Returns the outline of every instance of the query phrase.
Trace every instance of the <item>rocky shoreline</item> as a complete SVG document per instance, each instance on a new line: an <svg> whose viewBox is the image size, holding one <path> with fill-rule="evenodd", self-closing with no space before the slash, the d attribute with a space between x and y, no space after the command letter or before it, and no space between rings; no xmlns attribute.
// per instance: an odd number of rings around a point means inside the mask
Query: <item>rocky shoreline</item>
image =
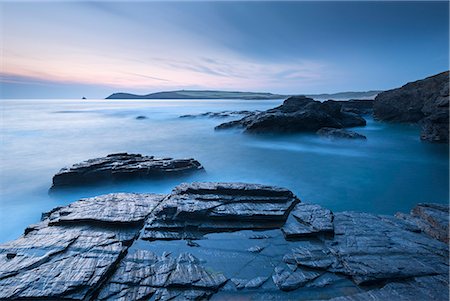
<svg viewBox="0 0 450 301"><path fill-rule="evenodd" d="M27 227L23 236L14 241L0 245L0 300L221 300L247 296L257 300L295 300L302 299L325 300L448 300L448 206L433 204L419 204L408 214L392 216L353 212L333 212L318 205L303 203L289 190L277 187L242 183L192 183L178 185L169 195L149 194L115 193L81 200L64 207L58 207L43 215L40 223Z"/></svg>

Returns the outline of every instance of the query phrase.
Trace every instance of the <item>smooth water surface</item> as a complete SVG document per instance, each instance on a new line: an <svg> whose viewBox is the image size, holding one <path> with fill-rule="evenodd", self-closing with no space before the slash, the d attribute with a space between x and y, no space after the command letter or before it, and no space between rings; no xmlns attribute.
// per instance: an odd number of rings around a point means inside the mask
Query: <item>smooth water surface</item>
<svg viewBox="0 0 450 301"><path fill-rule="evenodd" d="M417 126L382 123L368 119L368 126L354 129L367 136L368 141L334 141L318 137L312 134L274 135L247 135L238 130L214 131L214 126L234 118L177 118L181 115L226 110L264 110L278 105L283 101L227 100L141 100L125 101L99 100L95 101L41 100L1 100L1 106L0 219L0 243L18 237L27 225L39 221L41 213L81 198L111 192L148 192L167 193L181 181L239 181L283 186L292 190L304 201L317 203L336 211L350 210L389 214L399 211L407 212L418 202L449 202L448 146L425 143L419 140L419 130ZM52 177L60 168L88 159L116 152L138 153L166 157L193 157L202 163L207 172L178 179L128 183L120 185L92 187L48 195ZM138 115L144 115L148 119L136 120Z"/></svg>

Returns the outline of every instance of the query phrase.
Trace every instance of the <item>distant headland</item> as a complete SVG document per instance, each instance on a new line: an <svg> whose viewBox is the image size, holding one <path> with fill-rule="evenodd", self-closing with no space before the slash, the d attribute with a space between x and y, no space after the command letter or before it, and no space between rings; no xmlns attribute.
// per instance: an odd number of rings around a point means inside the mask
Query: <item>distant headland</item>
<svg viewBox="0 0 450 301"><path fill-rule="evenodd" d="M144 95L138 95L130 93L125 93L121 92L112 94L105 99L235 99L258 100L284 99L292 95L285 95L261 92L250 92L228 91L200 90L179 90L175 91L158 92ZM330 94L317 94L305 95L313 98L324 99L332 98L335 99L362 98L372 99L382 91L372 90L374 91L358 92L342 92Z"/></svg>

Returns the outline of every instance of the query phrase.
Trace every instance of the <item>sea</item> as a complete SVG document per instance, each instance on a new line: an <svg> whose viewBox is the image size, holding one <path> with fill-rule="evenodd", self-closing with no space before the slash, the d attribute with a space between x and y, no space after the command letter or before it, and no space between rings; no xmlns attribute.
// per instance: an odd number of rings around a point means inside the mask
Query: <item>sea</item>
<svg viewBox="0 0 450 301"><path fill-rule="evenodd" d="M236 117L215 118L203 117L180 119L180 115L225 111L252 110L265 110L281 104L282 100L73 100L1 100L0 153L0 243L19 237L28 225L39 222L42 213L83 198L114 192L142 192L169 193L178 183L198 181L243 182L282 186L291 190L304 202L319 204L334 211L357 211L391 215L397 212L409 212L412 207L421 202L449 203L449 156L448 145L426 143L419 140L420 128L416 125L379 122L366 115L367 126L353 129L367 137L367 141L333 140L319 137L312 133L288 134L247 134L238 129L217 131L213 128L221 123L236 119ZM119 152L136 153L160 157L195 158L204 166L205 172L175 178L93 186L49 193L53 175L62 168L85 160ZM135 119L144 115L147 119Z"/></svg>

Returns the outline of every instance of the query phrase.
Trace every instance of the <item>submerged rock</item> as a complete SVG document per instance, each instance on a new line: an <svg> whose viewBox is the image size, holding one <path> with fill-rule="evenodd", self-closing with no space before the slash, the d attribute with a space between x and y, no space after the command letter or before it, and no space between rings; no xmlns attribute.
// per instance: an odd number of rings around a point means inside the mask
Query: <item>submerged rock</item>
<svg viewBox="0 0 450 301"><path fill-rule="evenodd" d="M396 122L410 122L414 123L418 122L422 124L421 139L432 142L449 142L449 72L448 71L417 81L408 83L400 88L394 89L380 93L375 99L374 106L374 115L376 119L380 120Z"/></svg>
<svg viewBox="0 0 450 301"><path fill-rule="evenodd" d="M234 127L243 127L246 132L260 133L263 132L291 132L316 131L323 127L338 128L361 126L365 125L366 121L358 115L353 113L343 111L341 102L332 101L320 102L304 96L292 96L285 100L281 106L262 112L248 115L241 119L222 124L216 127L216 129L224 129Z"/></svg>
<svg viewBox="0 0 450 301"><path fill-rule="evenodd" d="M440 240L448 222L448 206L433 204L419 204L409 215L403 214L397 217L354 212L333 212L317 205L300 203L292 192L283 188L253 184L235 183L193 183L178 185L170 195L117 193L81 200L64 207L58 207L44 214L41 223L28 227L24 235L17 240L0 245L0 300L204 300L210 298L233 299L250 294L256 300L293 298L297 299L370 300L448 300L449 246ZM185 245L193 237L203 240L193 248ZM172 239L168 243L158 239Z"/></svg>
<svg viewBox="0 0 450 301"><path fill-rule="evenodd" d="M248 115L253 114L260 111L252 111L245 110L241 111L227 111L213 112L209 112L198 114L193 114L183 115L178 118L193 118L202 117L217 118L236 117L244 115Z"/></svg>
<svg viewBox="0 0 450 301"><path fill-rule="evenodd" d="M334 138L355 139L368 139L364 135L357 133L356 132L343 129L329 128L322 128L317 131L318 135L330 138Z"/></svg>
<svg viewBox="0 0 450 301"><path fill-rule="evenodd" d="M199 162L191 158L187 159L159 158L152 156L145 156L138 154L118 153L107 155L109 156L89 160L61 169L53 178L53 188L84 185L108 181L117 181L133 179L148 179L179 175L204 169Z"/></svg>

